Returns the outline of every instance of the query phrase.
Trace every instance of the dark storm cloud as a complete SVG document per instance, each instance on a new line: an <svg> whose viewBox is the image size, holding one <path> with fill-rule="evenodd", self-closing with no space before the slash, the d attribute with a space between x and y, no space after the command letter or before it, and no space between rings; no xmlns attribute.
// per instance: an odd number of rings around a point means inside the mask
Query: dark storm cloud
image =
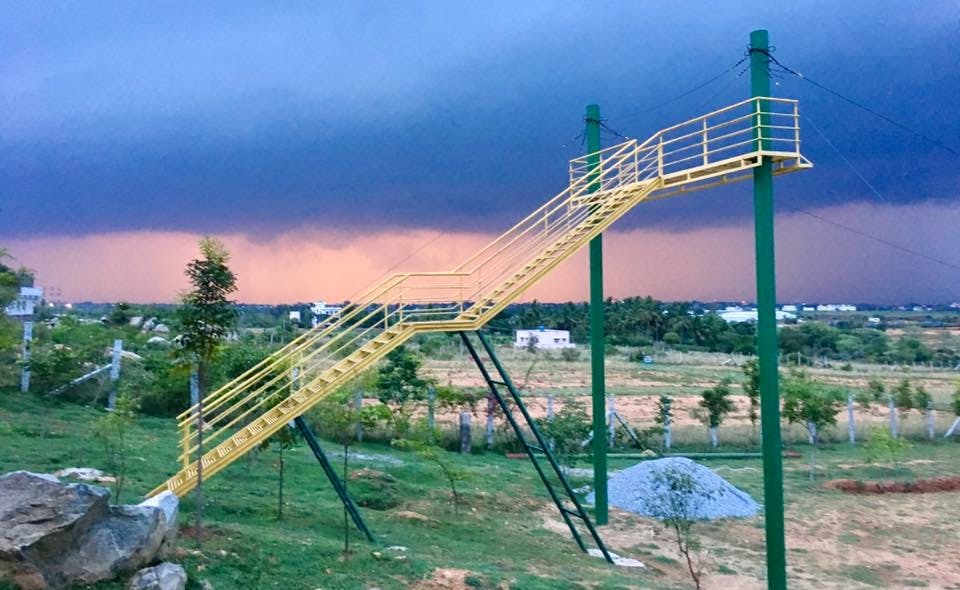
<svg viewBox="0 0 960 590"><path fill-rule="evenodd" d="M503 227L564 186L566 160L581 148L568 140L580 131L583 104L599 101L611 127L634 137L746 96L748 79L734 72L705 89L662 108L631 116L720 72L741 58L749 29L768 26L781 61L924 132L954 143L960 132L957 4L949 2L867 4L806 1L772 9L757 3L615 3L575 7L570 3L496 3L481 10L454 3L376 3L334 9L306 3L271 9L257 3L227 3L199 8L188 2L133 8L127 3L38 8L34 4L6 5L0 12L0 236L68 235L137 229L274 233L301 226L349 228L418 227L489 230ZM892 204L957 196L957 157L892 127L796 79L783 78L776 94L801 97L803 110ZM805 151L817 164L816 171L781 180L778 197L806 207L875 198L809 125L804 130ZM626 226L688 227L737 221L750 210L742 188L729 188L643 207L624 221Z"/></svg>

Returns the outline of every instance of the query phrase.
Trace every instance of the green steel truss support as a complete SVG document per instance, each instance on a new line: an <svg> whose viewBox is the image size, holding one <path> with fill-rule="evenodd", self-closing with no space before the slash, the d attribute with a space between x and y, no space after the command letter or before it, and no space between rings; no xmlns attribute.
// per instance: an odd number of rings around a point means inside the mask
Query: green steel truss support
<svg viewBox="0 0 960 590"><path fill-rule="evenodd" d="M526 408L518 391L489 341L481 332L477 331L476 334L486 354L492 363L499 379L495 379L486 365L466 332L460 332L461 338L518 439L521 443L578 546L583 552L587 552L587 547L573 520L578 519L583 522L596 546L606 561L613 563L613 559L579 500L578 500L553 453ZM561 485L562 492L570 503L566 505L560 494L551 482L547 471L540 462L544 457ZM535 440L531 441L514 414L513 406L519 411L521 417ZM505 388L513 403L512 408L501 391L501 387Z"/></svg>
<svg viewBox="0 0 960 590"><path fill-rule="evenodd" d="M775 590L787 590L785 543L783 481L778 373L778 342L776 320L776 308L773 183L773 160L768 156L762 156L761 164L753 169L758 324L757 331L763 462L766 547L768 588ZM750 36L751 96L756 97L770 97L769 65L770 61L768 31L756 29ZM772 142L768 136L770 122L769 107L762 101L758 105L755 136L758 150L770 150Z"/></svg>
<svg viewBox="0 0 960 590"><path fill-rule="evenodd" d="M602 233L591 240L589 245L590 299L589 309L592 395L593 449L593 455L595 502L595 514L597 525L604 525L608 523L607 462L608 442L606 436L599 433L606 433L605 347L604 321L603 264ZM602 121L598 104L587 105L585 119L586 125L585 134L588 165L593 169L599 169L601 144L601 127ZM598 191L600 187L599 175L594 174L587 189L588 195Z"/></svg>
<svg viewBox="0 0 960 590"><path fill-rule="evenodd" d="M365 523L356 505L348 493L346 489L320 445L314 433L302 416L298 416L293 421L303 436L333 487L357 528L363 533L369 542L375 544L376 540Z"/></svg>

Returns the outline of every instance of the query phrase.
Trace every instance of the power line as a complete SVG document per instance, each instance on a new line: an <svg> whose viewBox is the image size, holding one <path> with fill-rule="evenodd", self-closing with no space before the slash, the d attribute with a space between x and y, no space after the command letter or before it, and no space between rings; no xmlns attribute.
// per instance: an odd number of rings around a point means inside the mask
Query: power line
<svg viewBox="0 0 960 590"><path fill-rule="evenodd" d="M955 155L960 155L956 150L943 142L908 126L858 101L830 88L798 71L783 64L774 57L770 51L754 48L748 48L748 53L757 52L764 54L777 66L783 71L796 77L856 107L877 117L891 125L918 137Z"/></svg>
<svg viewBox="0 0 960 590"><path fill-rule="evenodd" d="M859 170L835 145L812 120L809 116L805 116L806 121L836 154L850 169L869 190L879 199L884 202L889 202Z"/></svg>
<svg viewBox="0 0 960 590"><path fill-rule="evenodd" d="M781 201L781 204L788 209L808 216L819 221L850 232L862 237L876 242L905 253L922 258L954 270L960 270L960 265L949 261L944 260L896 243L833 220L813 212L786 204Z"/></svg>
<svg viewBox="0 0 960 590"><path fill-rule="evenodd" d="M706 87L720 79L735 69L748 59L744 57L737 62L716 75L686 91L669 99L650 107L622 116L618 117L618 120L624 120L648 113L659 109L688 96Z"/></svg>

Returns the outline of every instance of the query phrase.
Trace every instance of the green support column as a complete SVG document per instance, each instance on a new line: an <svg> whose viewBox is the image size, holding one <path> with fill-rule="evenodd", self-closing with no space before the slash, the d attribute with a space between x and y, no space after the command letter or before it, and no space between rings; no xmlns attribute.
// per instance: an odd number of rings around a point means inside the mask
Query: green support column
<svg viewBox="0 0 960 590"><path fill-rule="evenodd" d="M760 166L753 169L754 193L757 301L758 317L757 328L764 484L764 503L768 589L783 590L787 589L785 545L782 457L779 389L778 380L778 342L776 320L776 306L773 187L773 174L771 158L764 157ZM769 60L769 40L767 30L756 30L750 34L751 97L770 96ZM769 144L762 131L756 135L759 147L767 147ZM759 114L761 124L769 124L769 116Z"/></svg>
<svg viewBox="0 0 960 590"><path fill-rule="evenodd" d="M597 525L606 525L608 520L606 409L605 380L605 352L602 236L598 235L589 244L590 292L590 328L593 436L593 451L595 510L595 520ZM596 154L588 158L588 166L592 168L599 164L600 136L601 123L599 106L595 104L587 105L585 118L586 124L585 136L587 154ZM588 186L588 192L596 192L599 188L599 182Z"/></svg>

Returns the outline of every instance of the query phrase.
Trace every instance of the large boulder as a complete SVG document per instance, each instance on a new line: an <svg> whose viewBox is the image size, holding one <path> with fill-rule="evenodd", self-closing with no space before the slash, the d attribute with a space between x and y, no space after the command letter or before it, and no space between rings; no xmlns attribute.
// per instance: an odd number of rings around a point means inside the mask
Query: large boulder
<svg viewBox="0 0 960 590"><path fill-rule="evenodd" d="M186 571L179 565L165 562L156 566L139 570L131 579L128 586L129 590L184 590L187 580Z"/></svg>
<svg viewBox="0 0 960 590"><path fill-rule="evenodd" d="M168 531L168 512L158 505L128 506L109 506L109 490L86 484L62 484L54 477L20 471L0 476L0 580L10 580L25 590L60 588L73 583L92 583L112 578L121 573L133 571L154 561Z"/></svg>

